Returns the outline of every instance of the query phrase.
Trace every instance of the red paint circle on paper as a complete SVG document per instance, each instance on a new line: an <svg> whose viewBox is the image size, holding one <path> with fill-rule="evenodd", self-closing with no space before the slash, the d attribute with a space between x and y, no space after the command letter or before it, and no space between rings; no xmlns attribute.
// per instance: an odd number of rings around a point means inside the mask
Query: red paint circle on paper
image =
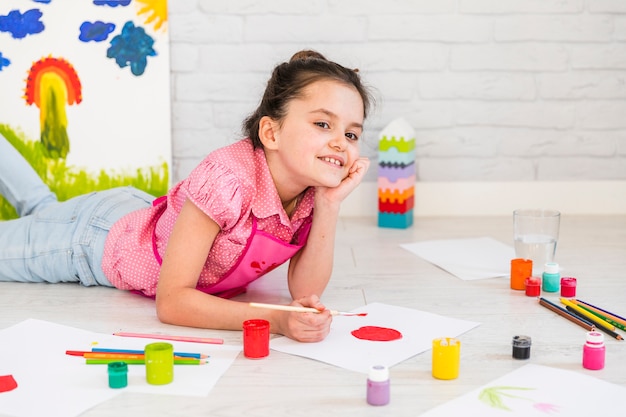
<svg viewBox="0 0 626 417"><path fill-rule="evenodd" d="M403 338L402 337L402 334L398 331L394 329L382 327L374 326L365 326L351 332L354 337L364 340L375 341L391 341Z"/></svg>

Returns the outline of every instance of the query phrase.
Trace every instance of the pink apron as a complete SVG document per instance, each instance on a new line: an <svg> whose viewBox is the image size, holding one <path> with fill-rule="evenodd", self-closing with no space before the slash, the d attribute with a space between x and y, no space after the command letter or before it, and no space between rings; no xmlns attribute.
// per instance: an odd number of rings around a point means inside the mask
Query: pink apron
<svg viewBox="0 0 626 417"><path fill-rule="evenodd" d="M253 222L251 234L238 260L233 266L217 283L208 286L196 287L200 291L225 298L230 298L245 292L247 285L253 281L284 263L298 252L306 243L311 226L310 218L302 225L296 233L293 240L296 244L286 243L272 235L257 229L257 219L252 215ZM153 249L157 261L162 265L162 259L157 249L156 242L156 237L153 231ZM162 197L154 201L155 205L162 201Z"/></svg>

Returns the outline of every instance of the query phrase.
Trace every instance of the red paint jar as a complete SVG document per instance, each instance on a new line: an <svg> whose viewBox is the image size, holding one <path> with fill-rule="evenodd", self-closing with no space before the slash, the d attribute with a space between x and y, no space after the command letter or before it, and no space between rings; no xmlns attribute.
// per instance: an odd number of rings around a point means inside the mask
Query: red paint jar
<svg viewBox="0 0 626 417"><path fill-rule="evenodd" d="M270 332L269 334L270 325L267 320L259 319L244 320L243 327L243 349L245 357L251 359L258 359L266 357L269 355L269 346Z"/></svg>
<svg viewBox="0 0 626 417"><path fill-rule="evenodd" d="M541 278L537 277L529 277L525 279L525 292L526 296L536 297L541 295Z"/></svg>
<svg viewBox="0 0 626 417"><path fill-rule="evenodd" d="M567 298L572 298L576 296L576 290L577 282L576 278L570 277L563 277L560 282L561 286L561 296Z"/></svg>

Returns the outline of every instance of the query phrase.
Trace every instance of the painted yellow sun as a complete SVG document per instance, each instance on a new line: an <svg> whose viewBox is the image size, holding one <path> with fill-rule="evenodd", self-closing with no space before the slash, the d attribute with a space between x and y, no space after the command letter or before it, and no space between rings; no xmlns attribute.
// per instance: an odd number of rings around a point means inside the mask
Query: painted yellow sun
<svg viewBox="0 0 626 417"><path fill-rule="evenodd" d="M167 0L136 0L136 2L141 4L140 8L137 15L149 14L144 23L147 24L151 24L152 23L155 30L159 30L163 24L167 22Z"/></svg>

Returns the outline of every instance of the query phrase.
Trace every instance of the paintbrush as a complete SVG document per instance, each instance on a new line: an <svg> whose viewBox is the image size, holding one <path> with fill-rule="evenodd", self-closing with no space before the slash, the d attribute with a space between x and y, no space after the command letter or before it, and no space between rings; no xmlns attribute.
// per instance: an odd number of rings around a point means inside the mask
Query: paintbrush
<svg viewBox="0 0 626 417"><path fill-rule="evenodd" d="M320 313L324 312L317 309L309 307L304 307L284 305L269 304L261 303L256 303L252 302L248 304L252 307L295 312L301 312ZM362 317L367 315L368 313L345 312L334 310L329 310L331 315L336 316L358 316Z"/></svg>

